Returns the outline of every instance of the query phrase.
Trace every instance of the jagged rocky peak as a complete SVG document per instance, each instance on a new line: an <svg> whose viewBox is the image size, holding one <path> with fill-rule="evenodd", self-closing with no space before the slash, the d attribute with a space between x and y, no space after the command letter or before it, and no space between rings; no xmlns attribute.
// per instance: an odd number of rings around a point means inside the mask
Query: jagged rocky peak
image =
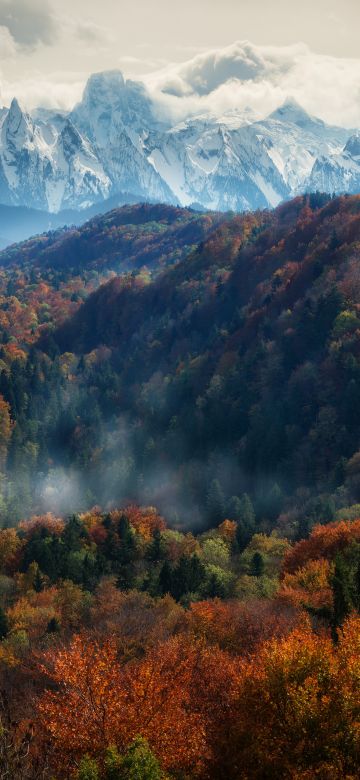
<svg viewBox="0 0 360 780"><path fill-rule="evenodd" d="M3 126L6 138L12 141L17 140L19 144L23 144L29 136L32 136L34 131L34 126L31 117L24 111L22 109L17 99L13 98L8 112L5 118Z"/></svg>
<svg viewBox="0 0 360 780"><path fill-rule="evenodd" d="M12 123L13 122L20 121L23 115L23 112L21 108L17 98L15 97L11 100L11 104L8 113L8 121Z"/></svg>
<svg viewBox="0 0 360 780"><path fill-rule="evenodd" d="M116 70L97 73L90 77L85 88L82 100L75 108L71 115L73 122L77 125L98 144L108 144L108 136L114 126L122 125L128 129L130 133L148 131L158 126L159 122L155 115L151 100L146 89L142 83L125 79L121 72Z"/></svg>
<svg viewBox="0 0 360 780"><path fill-rule="evenodd" d="M95 107L97 111L101 108L111 108L127 110L130 107L135 108L137 103L139 107L145 103L150 104L150 99L144 86L142 83L130 80L126 80L120 70L114 70L93 74L89 78L85 88L82 100L77 108L81 106L90 106Z"/></svg>
<svg viewBox="0 0 360 780"><path fill-rule="evenodd" d="M360 132L357 132L350 137L345 146L344 151L349 154L353 157L360 157Z"/></svg>
<svg viewBox="0 0 360 780"><path fill-rule="evenodd" d="M306 110L300 105L296 99L292 97L288 97L281 106L278 107L275 111L271 113L269 118L284 122L290 122L297 125L302 126L314 121L317 123L322 124L321 120L316 119L306 112Z"/></svg>
<svg viewBox="0 0 360 780"><path fill-rule="evenodd" d="M89 78L86 85L81 103L96 104L96 106L103 105L109 106L117 102L119 93L124 90L126 83L123 75L120 70L113 70L92 74Z"/></svg>

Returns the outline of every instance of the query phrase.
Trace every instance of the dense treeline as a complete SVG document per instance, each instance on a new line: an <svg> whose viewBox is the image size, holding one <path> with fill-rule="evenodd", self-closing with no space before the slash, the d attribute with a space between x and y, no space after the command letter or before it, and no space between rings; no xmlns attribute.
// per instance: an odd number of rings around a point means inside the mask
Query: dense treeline
<svg viewBox="0 0 360 780"><path fill-rule="evenodd" d="M357 777L360 766L360 748L357 725L359 697L360 520L344 520L316 527L307 539L292 545L277 534L254 534L244 546L241 522L226 520L216 529L197 535L171 530L155 509L133 506L103 514L98 508L65 521L50 514L23 521L17 529L0 530L0 687L1 693L0 774L25 780L73 778L77 780L148 780L152 778L264 778Z"/></svg>

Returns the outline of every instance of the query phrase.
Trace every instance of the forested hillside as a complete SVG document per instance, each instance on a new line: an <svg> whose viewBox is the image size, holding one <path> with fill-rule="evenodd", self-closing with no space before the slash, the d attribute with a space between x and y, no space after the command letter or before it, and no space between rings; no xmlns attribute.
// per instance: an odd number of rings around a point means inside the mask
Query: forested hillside
<svg viewBox="0 0 360 780"><path fill-rule="evenodd" d="M295 199L272 212L221 216L159 206L129 206L94 219L81 229L47 234L1 253L0 374L0 777L21 780L198 780L356 780L360 769L359 712L360 602L360 197L330 198L319 194Z"/></svg>
<svg viewBox="0 0 360 780"><path fill-rule="evenodd" d="M245 491L252 497L259 526L269 529L278 522L290 537L326 516L331 521L336 510L360 499L358 469L360 424L359 407L359 281L360 201L359 197L328 198L316 195L285 203L275 211L229 217L217 225L218 217L171 209L160 207L132 207L114 212L60 238L45 238L42 251L37 240L3 255L3 340L0 385L4 409L4 517L20 511L15 505L18 500L33 509L70 509L127 500L156 503L176 525L210 525L229 516L229 508Z"/></svg>
<svg viewBox="0 0 360 780"><path fill-rule="evenodd" d="M81 228L53 231L12 246L0 253L1 344L6 345L7 352L27 349L29 344L35 342L43 331L53 327L74 313L89 293L95 291L100 284L119 273L130 273L147 279L169 264L175 264L186 257L224 217L215 214L201 215L192 211L160 206L139 205L115 210L103 216L97 216Z"/></svg>

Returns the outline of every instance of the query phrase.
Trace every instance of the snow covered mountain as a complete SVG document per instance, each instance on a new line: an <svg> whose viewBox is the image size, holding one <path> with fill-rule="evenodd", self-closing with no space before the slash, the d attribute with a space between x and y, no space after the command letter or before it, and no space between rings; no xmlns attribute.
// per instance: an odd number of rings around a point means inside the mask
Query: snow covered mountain
<svg viewBox="0 0 360 780"><path fill-rule="evenodd" d="M206 208L224 210L243 210L276 206L283 199L310 189L334 192L360 192L360 137L352 131L330 126L306 113L294 100L288 100L267 118L259 120L249 112L231 111L220 116L212 115L195 116L175 125L165 119L141 83L125 79L118 70L90 76L81 101L69 115L39 109L31 116L23 111L15 99L8 110L0 110L0 203L29 206L57 212L64 208L84 208L125 191L139 199L187 205L200 204Z"/></svg>
<svg viewBox="0 0 360 780"><path fill-rule="evenodd" d="M311 172L308 185L308 189L339 193L346 192L351 194L360 193L360 133L356 133L349 138L344 148L340 153L326 156L322 156L317 159Z"/></svg>
<svg viewBox="0 0 360 780"><path fill-rule="evenodd" d="M124 191L133 192L141 198L169 202L173 202L172 192L148 160L143 148L145 139L150 131L161 126L154 114L151 103L142 84L131 81L125 81L121 73L117 71L112 71L105 74L93 74L87 83L81 103L73 111L71 117L73 122L90 141L97 156L101 161L105 171L111 182L111 192Z"/></svg>
<svg viewBox="0 0 360 780"><path fill-rule="evenodd" d="M204 118L190 120L161 134L150 134L146 146L150 161L169 185L182 205L188 205L195 200L212 209L249 209L275 206L283 199L302 192L319 154L333 155L341 152L351 132L341 128L328 126L322 121L310 116L293 100L288 100L265 120L252 122L244 121L234 126L233 116L229 123L213 121L210 125Z"/></svg>
<svg viewBox="0 0 360 780"><path fill-rule="evenodd" d="M18 102L14 99L2 123L0 134L0 197L2 203L10 205L24 205L56 212L62 207L75 205L81 206L108 196L111 184L103 169L102 164L93 151L89 143L67 119L61 129L57 129L53 124L37 123L19 107Z"/></svg>

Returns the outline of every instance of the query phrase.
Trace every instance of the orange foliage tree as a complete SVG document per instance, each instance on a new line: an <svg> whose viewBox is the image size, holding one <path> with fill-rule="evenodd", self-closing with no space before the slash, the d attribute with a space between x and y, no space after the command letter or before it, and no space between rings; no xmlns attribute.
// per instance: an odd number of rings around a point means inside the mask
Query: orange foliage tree
<svg viewBox="0 0 360 780"><path fill-rule="evenodd" d="M302 608L311 607L316 609L324 607L331 608L333 599L331 584L331 577L334 571L334 566L327 560L322 558L317 560L309 560L305 565L301 567L294 573L285 573L282 580L280 588L277 594L278 598L288 603Z"/></svg>
<svg viewBox="0 0 360 780"><path fill-rule="evenodd" d="M134 590L125 592L120 590L116 587L114 578L109 577L103 579L96 590L91 611L91 621L100 637L112 635L116 640L119 656L126 660L143 655L145 651L178 632L185 621L184 615L185 611L169 594L160 599L154 599L147 593Z"/></svg>
<svg viewBox="0 0 360 780"><path fill-rule="evenodd" d="M229 742L229 755L224 757L224 778L306 778L310 780L315 777L341 780L345 777L354 780L359 776L360 762L360 740L359 717L360 693L360 616L349 618L335 648L328 637L314 634L309 624L296 630L280 641L273 640L265 644L257 656L242 665L241 687Z"/></svg>
<svg viewBox="0 0 360 780"><path fill-rule="evenodd" d="M118 521L122 514L126 516L129 522L136 532L138 532L146 541L150 540L155 530L164 531L166 526L164 519L160 516L154 507L139 507L132 504L122 511L120 510L114 510L110 515L113 521Z"/></svg>
<svg viewBox="0 0 360 780"><path fill-rule="evenodd" d="M145 737L165 768L175 768L198 773L205 747L204 730L200 714L190 710L191 692L189 684L195 661L195 651L190 652L177 639L172 639L151 652L142 660L124 667L118 663L116 642L111 638L102 642L92 641L84 636L75 636L69 647L54 655L48 653L43 669L57 686L57 690L47 690L38 704L40 717L45 733L52 738L62 767L66 762L70 765L84 753L100 756L107 746L114 744L123 752L137 734Z"/></svg>
<svg viewBox="0 0 360 780"><path fill-rule="evenodd" d="M15 529L11 528L12 529L0 529L0 569L2 573L10 574L17 570L18 564L19 553L22 547L22 543Z"/></svg>
<svg viewBox="0 0 360 780"><path fill-rule="evenodd" d="M316 525L313 529L309 537L300 541L286 553L283 564L283 572L293 573L298 569L304 566L308 561L322 558L332 561L335 557L337 552L341 551L345 548L353 541L360 541L360 519L351 522L347 521L332 522L326 525Z"/></svg>
<svg viewBox="0 0 360 780"><path fill-rule="evenodd" d="M302 620L302 615L297 610L292 608L284 609L280 602L266 600L254 600L246 602L234 601L222 601L218 599L192 603L187 616L188 629L197 637L202 639L210 646L216 645L234 655L247 655L253 653L264 641L274 637L281 637L289 633Z"/></svg>
<svg viewBox="0 0 360 780"><path fill-rule="evenodd" d="M31 537L40 530L44 528L50 533L60 536L65 526L65 521L62 519L57 517L50 512L43 515L34 515L27 520L21 521L19 524L19 528L23 530L26 534L26 536Z"/></svg>
<svg viewBox="0 0 360 780"><path fill-rule="evenodd" d="M223 748L226 743L233 713L233 707L239 693L239 661L216 648L208 648L201 643L189 640L185 635L171 638L146 652L142 659L125 664L119 663L116 639L96 641L84 635L76 635L67 649L47 654L42 668L51 681L51 689L45 691L38 704L38 711L45 737L50 737L55 747L59 766L72 768L85 752L99 759L109 745L114 745L122 753L138 734L145 738L165 770L196 777L208 776L219 765Z"/></svg>

